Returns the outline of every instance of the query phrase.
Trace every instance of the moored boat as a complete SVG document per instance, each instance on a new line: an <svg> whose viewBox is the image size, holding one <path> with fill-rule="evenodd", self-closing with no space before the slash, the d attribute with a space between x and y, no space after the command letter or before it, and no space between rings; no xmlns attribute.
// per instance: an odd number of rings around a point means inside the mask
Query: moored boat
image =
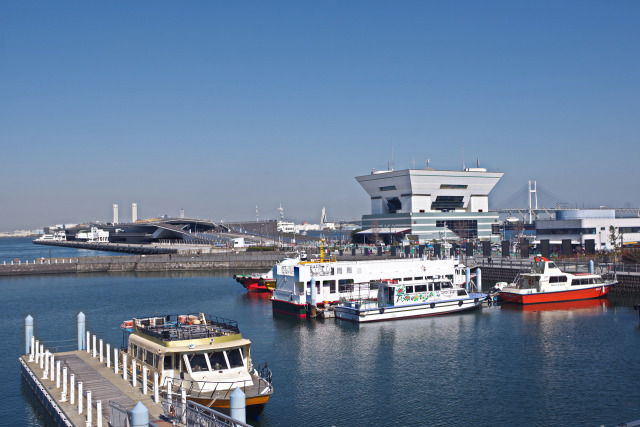
<svg viewBox="0 0 640 427"><path fill-rule="evenodd" d="M424 282L417 282L411 285L401 284L396 281L385 281L376 283L378 290L378 295L376 300L350 301L337 305L334 310L336 318L359 323L389 320L393 320L447 314L477 308L486 300L487 295L483 293L469 293L466 289L454 285L449 279L435 278Z"/></svg>
<svg viewBox="0 0 640 427"><path fill-rule="evenodd" d="M399 284L410 285L439 278L446 278L457 288L466 282L465 266L459 263L456 259L430 260L423 258L405 258L401 259L355 261L336 261L300 262L295 265L280 264L275 266L273 276L276 280L276 288L273 293L272 302L272 310L276 313L281 313L303 318L308 316L310 304L321 307L337 304L341 301L376 299L378 294L378 286L374 282L392 280Z"/></svg>
<svg viewBox="0 0 640 427"><path fill-rule="evenodd" d="M603 280L601 276L593 273L569 273L561 271L554 262L542 257L535 257L531 272L519 275L514 283L500 286L499 299L504 302L522 304L530 304L556 302L598 298L605 296L617 282L613 280Z"/></svg>
<svg viewBox="0 0 640 427"><path fill-rule="evenodd" d="M272 276L272 271L268 271L270 272L264 274L260 274L256 273L247 275L234 275L233 278L245 288L249 292L272 292L275 288L276 280Z"/></svg>
<svg viewBox="0 0 640 427"><path fill-rule="evenodd" d="M151 376L157 371L163 389L169 386L173 392L179 394L181 389L187 390L187 399L212 408L225 410L230 407L230 395L238 387L245 393L247 412L254 415L260 415L273 392L271 380L271 372L266 365L256 366L252 364L250 351L251 341L242 337L237 322L231 320L199 314L172 315L141 318L123 322L121 327L129 332L127 348L120 351L136 361L139 367L146 366Z"/></svg>

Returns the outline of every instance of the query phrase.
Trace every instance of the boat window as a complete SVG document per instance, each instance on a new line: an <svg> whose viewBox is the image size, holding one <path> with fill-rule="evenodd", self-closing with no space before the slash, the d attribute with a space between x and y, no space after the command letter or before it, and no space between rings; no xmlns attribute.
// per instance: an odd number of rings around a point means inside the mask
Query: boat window
<svg viewBox="0 0 640 427"><path fill-rule="evenodd" d="M379 282L375 281L377 282L370 282L369 287L370 290L374 290L378 289L379 285Z"/></svg>
<svg viewBox="0 0 640 427"><path fill-rule="evenodd" d="M567 282L567 277L565 276L560 276L559 278L559 282Z"/></svg>
<svg viewBox="0 0 640 427"><path fill-rule="evenodd" d="M422 280L425 278L421 277L414 277L414 280Z"/></svg>
<svg viewBox="0 0 640 427"><path fill-rule="evenodd" d="M410 277L406 277L402 280L407 281L411 281L414 280Z"/></svg>
<svg viewBox="0 0 640 427"><path fill-rule="evenodd" d="M241 350L238 348L230 350L226 351L229 362L230 367L232 368L243 367L243 360Z"/></svg>
<svg viewBox="0 0 640 427"><path fill-rule="evenodd" d="M340 267L341 268L337 268L337 274L342 274L342 268Z"/></svg>
<svg viewBox="0 0 640 427"><path fill-rule="evenodd" d="M549 262L548 265L549 268L557 268L554 262Z"/></svg>
<svg viewBox="0 0 640 427"><path fill-rule="evenodd" d="M227 369L227 365L223 352L212 352L214 353L209 353L209 357L211 366L213 370L216 370Z"/></svg>
<svg viewBox="0 0 640 427"><path fill-rule="evenodd" d="M165 355L163 359L163 367L165 370L169 370L172 369L172 356L170 355Z"/></svg>
<svg viewBox="0 0 640 427"><path fill-rule="evenodd" d="M329 283L329 287L330 293L335 293L336 291L336 281L334 280L330 280Z"/></svg>
<svg viewBox="0 0 640 427"><path fill-rule="evenodd" d="M439 282L435 282L434 285L434 290L437 291L441 290L441 283Z"/></svg>
<svg viewBox="0 0 640 427"><path fill-rule="evenodd" d="M353 279L340 279L339 282L339 292L352 292L354 288L353 283Z"/></svg>
<svg viewBox="0 0 640 427"><path fill-rule="evenodd" d="M347 274L351 274L352 272L352 267L347 267Z"/></svg>
<svg viewBox="0 0 640 427"><path fill-rule="evenodd" d="M566 282L567 280L566 276L550 276L549 281L549 283L557 283Z"/></svg>
<svg viewBox="0 0 640 427"><path fill-rule="evenodd" d="M427 290L427 286L425 285L416 285L415 287L415 291L416 293L421 292L426 292Z"/></svg>
<svg viewBox="0 0 640 427"><path fill-rule="evenodd" d="M453 287L452 283L448 282L443 282L442 285L442 289L448 289L453 288Z"/></svg>
<svg viewBox="0 0 640 427"><path fill-rule="evenodd" d="M152 352L148 350L145 350L145 362L146 364L151 366L156 367L156 363L155 354Z"/></svg>
<svg viewBox="0 0 640 427"><path fill-rule="evenodd" d="M406 286L406 292L407 294L412 293L414 293L414 289L413 286Z"/></svg>
<svg viewBox="0 0 640 427"><path fill-rule="evenodd" d="M192 372L208 371L208 366L206 361L205 354L199 353L196 353L189 355L189 361L191 368Z"/></svg>
<svg viewBox="0 0 640 427"><path fill-rule="evenodd" d="M393 278L395 279L391 279L396 283L398 282L401 281L401 278Z"/></svg>
<svg viewBox="0 0 640 427"><path fill-rule="evenodd" d="M181 363L181 357L178 357L177 353L173 358L174 360L174 369L177 371L184 371L182 370L180 365Z"/></svg>
<svg viewBox="0 0 640 427"><path fill-rule="evenodd" d="M445 277L450 280L453 281L454 278L453 275L446 275Z"/></svg>

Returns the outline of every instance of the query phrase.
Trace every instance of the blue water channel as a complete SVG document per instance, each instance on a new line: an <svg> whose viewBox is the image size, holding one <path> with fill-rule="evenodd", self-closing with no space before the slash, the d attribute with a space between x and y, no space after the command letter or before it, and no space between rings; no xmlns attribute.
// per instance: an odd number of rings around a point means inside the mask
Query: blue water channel
<svg viewBox="0 0 640 427"><path fill-rule="evenodd" d="M610 425L640 419L640 365L637 361L640 348L640 327L633 299L617 298L570 305L549 305L525 310L514 306L487 307L465 314L359 325L333 320L301 320L273 315L268 298L251 296L227 274L128 274L63 275L0 278L1 327L0 370L3 374L0 425L52 425L21 379L18 358L24 351L24 319L29 313L34 317L36 338L50 342L49 349L74 343L76 314L81 311L87 315L88 329L113 345L122 345L121 322L132 317L171 313L204 312L237 320L244 336L252 340L252 357L255 364L267 361L273 373L275 391L260 421L250 421L259 426L322 425L349 426L410 425Z"/></svg>

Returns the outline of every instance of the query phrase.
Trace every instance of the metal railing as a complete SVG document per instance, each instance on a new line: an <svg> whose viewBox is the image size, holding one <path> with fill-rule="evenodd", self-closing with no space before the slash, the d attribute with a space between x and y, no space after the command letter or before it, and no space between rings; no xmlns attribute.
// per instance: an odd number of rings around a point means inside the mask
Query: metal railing
<svg viewBox="0 0 640 427"><path fill-rule="evenodd" d="M181 396L172 395L171 399L164 395L161 403L164 413L164 418L172 422L177 421L187 426L202 427L230 427L234 426L241 427L248 427L249 425L235 419L212 409L188 400L182 401ZM114 425L113 427L122 427Z"/></svg>
<svg viewBox="0 0 640 427"><path fill-rule="evenodd" d="M132 411L128 409L122 405L118 403L113 401L109 401L109 425L112 427L132 427ZM148 425L150 427L158 427L156 423L149 422Z"/></svg>
<svg viewBox="0 0 640 427"><path fill-rule="evenodd" d="M254 395L248 393L248 390L254 386L257 390L257 395L262 394L265 389L272 390L272 373L265 363L257 366L254 371L257 377L250 380L226 382L201 381L185 379L166 377L163 380L162 387L166 389L170 381L172 392L179 394L180 390L184 389L189 397L198 398L223 399L228 399L230 395L236 388L240 387L248 397ZM257 378L257 384L254 383Z"/></svg>

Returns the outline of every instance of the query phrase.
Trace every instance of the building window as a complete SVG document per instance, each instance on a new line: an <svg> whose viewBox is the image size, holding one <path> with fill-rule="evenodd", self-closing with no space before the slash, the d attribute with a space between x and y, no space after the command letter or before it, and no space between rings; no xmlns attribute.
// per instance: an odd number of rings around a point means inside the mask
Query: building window
<svg viewBox="0 0 640 427"><path fill-rule="evenodd" d="M462 239L472 239L478 237L478 231L477 220L436 220L436 227L446 227L452 231Z"/></svg>
<svg viewBox="0 0 640 427"><path fill-rule="evenodd" d="M390 214L391 213L396 213L396 212L401 210L401 203L398 197L394 197L387 199L387 206Z"/></svg>
<svg viewBox="0 0 640 427"><path fill-rule="evenodd" d="M440 189L467 189L468 186L466 185L447 184L446 184L441 184L440 187Z"/></svg>
<svg viewBox="0 0 640 427"><path fill-rule="evenodd" d="M437 210L446 211L464 207L463 202L463 196L437 196L436 201L432 203L432 209Z"/></svg>
<svg viewBox="0 0 640 427"><path fill-rule="evenodd" d="M396 190L396 186L394 185L390 186L388 186L380 187L380 191L387 191Z"/></svg>

